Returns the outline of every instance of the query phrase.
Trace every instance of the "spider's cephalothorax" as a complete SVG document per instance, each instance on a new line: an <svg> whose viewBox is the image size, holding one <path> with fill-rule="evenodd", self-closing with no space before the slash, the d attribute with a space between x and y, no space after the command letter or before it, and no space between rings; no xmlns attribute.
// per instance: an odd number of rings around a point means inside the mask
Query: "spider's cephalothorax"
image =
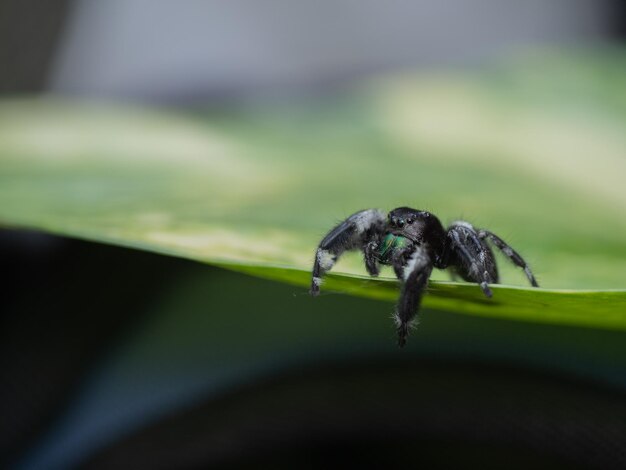
<svg viewBox="0 0 626 470"><path fill-rule="evenodd" d="M343 252L358 249L363 251L366 268L370 275L378 276L380 265L391 265L396 275L403 283L395 315L399 345L404 346L409 330L417 313L422 295L433 268L443 269L450 268L464 280L478 283L486 296L491 298L492 294L489 284L498 283L498 274L493 252L487 243L487 239L515 264L523 269L532 286L539 287L526 261L500 238L487 230L477 229L466 221L456 221L445 230L436 216L429 212L402 207L393 210L386 215L382 211L375 209L364 210L353 214L330 231L321 242L317 250L312 274L311 295L318 295L324 273L330 270Z"/></svg>

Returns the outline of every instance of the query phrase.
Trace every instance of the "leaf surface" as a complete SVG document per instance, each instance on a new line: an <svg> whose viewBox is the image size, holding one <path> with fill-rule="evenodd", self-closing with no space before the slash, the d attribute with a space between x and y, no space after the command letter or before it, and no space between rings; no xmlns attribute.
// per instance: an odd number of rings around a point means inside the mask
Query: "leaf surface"
<svg viewBox="0 0 626 470"><path fill-rule="evenodd" d="M376 206L386 210L405 205L432 211L446 223L462 218L501 235L528 260L545 290L529 289L521 272L499 258L503 282L521 287L495 286L493 300L485 299L477 286L446 281L447 273L435 273L424 306L475 315L626 330L626 189L622 182L626 169L626 99L622 84L626 82L626 61L618 54L603 60L551 60L536 58L476 75L415 74L372 81L333 99L219 113L115 106L56 99L11 99L0 103L0 223L179 256L301 286L305 292L315 246L333 224L358 210ZM349 253L339 262L324 289L391 301L397 297L397 284L386 271L382 280L366 280L359 255Z"/></svg>

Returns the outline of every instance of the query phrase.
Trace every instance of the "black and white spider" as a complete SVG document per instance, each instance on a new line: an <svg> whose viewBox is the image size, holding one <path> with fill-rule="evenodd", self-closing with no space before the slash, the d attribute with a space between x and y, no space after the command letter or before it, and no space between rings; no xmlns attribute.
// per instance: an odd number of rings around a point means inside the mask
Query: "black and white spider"
<svg viewBox="0 0 626 470"><path fill-rule="evenodd" d="M417 313L423 293L433 268L443 269L451 268L453 275L457 274L466 281L478 283L487 297L493 297L489 284L498 283L498 272L493 253L486 241L488 240L499 249L516 265L523 269L532 286L539 287L529 267L522 257L500 238L489 231L475 228L468 222L456 221L445 230L438 218L430 212L401 207L391 211L387 216L379 209L370 209L357 212L331 230L322 240L317 250L312 274L311 295L318 295L324 274L332 268L341 254L348 250L362 250L367 271L371 276L377 276L381 265L391 265L402 284L401 292L394 317L397 328L399 347L405 346L409 330Z"/></svg>

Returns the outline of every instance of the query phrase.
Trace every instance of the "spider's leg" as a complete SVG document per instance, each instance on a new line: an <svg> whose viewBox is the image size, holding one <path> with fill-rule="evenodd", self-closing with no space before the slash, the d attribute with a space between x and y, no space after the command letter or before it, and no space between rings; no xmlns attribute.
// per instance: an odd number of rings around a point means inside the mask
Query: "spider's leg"
<svg viewBox="0 0 626 470"><path fill-rule="evenodd" d="M455 255L456 261L457 272L464 280L478 283L486 296L490 298L493 294L488 284L498 282L498 275L494 257L491 250L479 237L477 233L469 223L463 222L457 222L448 229L448 242Z"/></svg>
<svg viewBox="0 0 626 470"><path fill-rule="evenodd" d="M380 237L379 236L365 244L363 248L364 259L367 271L372 276L378 276L380 271L379 265L378 252L380 241L379 242Z"/></svg>
<svg viewBox="0 0 626 470"><path fill-rule="evenodd" d="M412 254L402 272L402 276L403 284L396 311L394 318L396 323L398 338L398 344L401 348L406 344L406 340L410 329L416 321L414 319L418 311L423 293L426 287L433 268L433 263L427 252L422 248L417 248ZM396 272L400 272L399 268Z"/></svg>
<svg viewBox="0 0 626 470"><path fill-rule="evenodd" d="M331 269L341 255L347 250L360 249L365 250L365 246L371 241L376 238L385 227L386 217L384 213L377 209L369 209L355 213L332 229L322 240L316 252L312 275L311 289L310 291L313 296L318 295L324 274ZM367 266L369 271L372 266Z"/></svg>
<svg viewBox="0 0 626 470"><path fill-rule="evenodd" d="M511 247L504 241L496 235L486 230L479 230L478 235L481 239L488 239L507 257L517 266L523 269L531 285L538 288L539 286L530 268L524 259Z"/></svg>

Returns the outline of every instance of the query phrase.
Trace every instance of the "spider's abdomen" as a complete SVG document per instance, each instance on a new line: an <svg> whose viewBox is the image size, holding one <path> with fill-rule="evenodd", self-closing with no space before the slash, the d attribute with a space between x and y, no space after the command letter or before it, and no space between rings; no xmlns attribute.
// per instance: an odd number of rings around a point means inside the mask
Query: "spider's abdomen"
<svg viewBox="0 0 626 470"><path fill-rule="evenodd" d="M404 250L407 246L409 242L409 240L401 235L397 235L389 233L384 238L379 248L379 262L383 264L391 264L391 260L396 252Z"/></svg>

